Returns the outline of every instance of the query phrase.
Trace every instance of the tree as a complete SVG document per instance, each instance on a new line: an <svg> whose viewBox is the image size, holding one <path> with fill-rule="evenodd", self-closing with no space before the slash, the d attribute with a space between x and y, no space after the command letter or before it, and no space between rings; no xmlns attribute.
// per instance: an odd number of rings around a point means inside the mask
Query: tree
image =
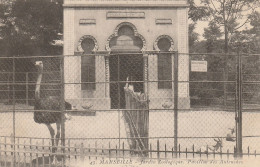
<svg viewBox="0 0 260 167"><path fill-rule="evenodd" d="M248 23L250 19L250 15L254 12L259 5L259 0L201 0L202 4L206 7L207 7L207 10L210 14L208 18L211 24L216 25L218 27L222 28L224 36L224 46L222 49L224 52L226 56L224 58L224 81L226 81L229 79L228 75L230 68L232 65L232 58L229 57L227 53L229 52L230 44L234 38L233 38L241 29L243 27ZM225 82L224 85L224 102L226 102L227 98L227 83ZM205 29L210 30L210 26L209 29Z"/></svg>
<svg viewBox="0 0 260 167"><path fill-rule="evenodd" d="M194 22L198 22L196 21L201 20L209 16L209 14L210 14L205 6L197 6L194 1L195 0L188 0L189 6L188 18L192 20Z"/></svg>
<svg viewBox="0 0 260 167"><path fill-rule="evenodd" d="M260 48L259 44L260 40L260 12L259 12L255 11L257 12L252 13L250 17L250 24L252 27L251 29L247 30L244 31L244 34L247 34L249 39L247 40L250 41L251 45L250 50L251 51L254 53L260 53Z"/></svg>
<svg viewBox="0 0 260 167"><path fill-rule="evenodd" d="M53 1L43 0L19 0L15 1L9 1L0 5L0 25L1 23L0 30L1 34L0 38L5 41L4 52L6 56L31 55L41 55L52 54L54 46L52 45L53 40L58 39L58 33L62 33L62 21L63 17L62 6L62 0Z"/></svg>
<svg viewBox="0 0 260 167"><path fill-rule="evenodd" d="M199 34L195 32L196 24L197 26L197 21L207 17L209 14L206 9L206 7L201 6L197 6L194 1L195 0L188 0L189 6L188 18L192 21L191 22L189 25L189 33L188 31L189 39L189 51L192 52L196 49L195 44L198 42L199 38Z"/></svg>
<svg viewBox="0 0 260 167"><path fill-rule="evenodd" d="M222 33L219 26L213 21L211 21L209 22L209 26L208 28L204 28L204 32L203 36L206 40L206 44L207 52L211 53L212 52L220 52L218 51L217 51L220 45L217 44L219 44L218 41L222 35Z"/></svg>
<svg viewBox="0 0 260 167"><path fill-rule="evenodd" d="M62 47L53 45L53 41L59 38L59 33L62 33L63 27L63 15L62 0L13 0L11 1L5 1L2 3L0 3L0 50L1 48L0 56L8 57L31 56L35 56L54 55L62 53ZM13 67L15 67L15 71L24 72L33 72L35 69L34 64L36 59L23 59L25 58L14 59L14 66L12 59L7 58L5 59L1 59L0 71L5 71L9 72L13 71ZM53 67L58 67L59 60L53 58L50 64ZM15 82L19 82L19 79L25 78L16 74L15 75ZM16 96L19 96L24 92L20 91L16 92ZM24 87L20 88L18 89L25 89Z"/></svg>
<svg viewBox="0 0 260 167"><path fill-rule="evenodd" d="M199 34L195 32L196 24L197 23L193 23L189 24L189 30L188 34L189 42L189 52L192 52L190 53L194 52L195 47L194 49L193 45L194 46L197 41L198 43L199 35Z"/></svg>
<svg viewBox="0 0 260 167"><path fill-rule="evenodd" d="M211 20L219 26L223 28L225 45L223 51L228 54L229 44L231 41L233 36L237 31L238 30L248 23L250 19L250 15L254 12L257 7L259 7L259 0L201 0L201 1L207 9L207 10L210 14L210 15L207 20Z"/></svg>

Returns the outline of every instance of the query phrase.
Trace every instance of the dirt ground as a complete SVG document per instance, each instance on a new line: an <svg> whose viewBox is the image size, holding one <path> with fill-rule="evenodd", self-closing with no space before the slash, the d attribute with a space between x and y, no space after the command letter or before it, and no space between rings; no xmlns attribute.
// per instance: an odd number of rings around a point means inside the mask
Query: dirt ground
<svg viewBox="0 0 260 167"><path fill-rule="evenodd" d="M179 137L178 142L181 146L181 148L191 150L194 143L195 147L195 150L208 145L214 145L215 143L214 138L220 137L225 137L229 131L228 128L231 128L235 126L234 112L218 111L180 111L178 115L178 135ZM117 111L97 111L95 116L73 116L72 114L71 120L67 120L65 126L65 134L66 138L74 138L74 141L89 138L87 143L93 145L97 140L99 146L107 145L111 141L111 147L115 147L123 142L125 143L125 147L127 147L127 140L123 139L127 137L127 134L123 117L121 112ZM12 109L12 106L1 105L0 120L0 136L10 136L13 132L13 125L15 125L15 135L19 137L50 138L50 135L48 129L44 124L38 124L34 122L33 117L32 107L24 106L16 106L15 119L15 124L13 124L13 112L4 112L4 110ZM160 144L163 149L166 144L169 150L173 147L174 139L174 113L167 111L152 111L149 116L149 135L151 138L149 141L153 148L156 148L158 136L160 139ZM245 112L243 115L243 139L243 148L247 153L248 146L253 153L255 149L260 151L260 112ZM223 150L233 150L235 143L227 141L223 138ZM28 107L28 112L21 112L18 110ZM93 140L89 139L90 138L100 138ZM55 125L52 126L56 129ZM116 138L121 138L120 140Z"/></svg>

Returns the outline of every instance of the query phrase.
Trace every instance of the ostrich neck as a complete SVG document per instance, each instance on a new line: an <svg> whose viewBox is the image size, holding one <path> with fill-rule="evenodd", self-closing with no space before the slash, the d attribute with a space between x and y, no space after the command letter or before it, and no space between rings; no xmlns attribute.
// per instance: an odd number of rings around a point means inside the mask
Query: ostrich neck
<svg viewBox="0 0 260 167"><path fill-rule="evenodd" d="M36 83L35 96L35 100L39 100L40 98L40 88L42 77L42 71L40 68L38 75L37 82Z"/></svg>

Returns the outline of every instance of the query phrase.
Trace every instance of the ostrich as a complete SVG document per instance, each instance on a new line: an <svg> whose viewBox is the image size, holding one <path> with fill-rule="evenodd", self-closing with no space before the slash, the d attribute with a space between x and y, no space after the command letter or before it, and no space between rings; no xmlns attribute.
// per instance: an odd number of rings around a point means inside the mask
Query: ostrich
<svg viewBox="0 0 260 167"><path fill-rule="evenodd" d="M197 153L209 153L209 151L219 152L223 146L223 142L222 139L218 138L213 140L216 142L215 145L210 145L199 147L201 148L197 150Z"/></svg>
<svg viewBox="0 0 260 167"><path fill-rule="evenodd" d="M226 140L227 141L235 142L236 141L235 136L235 128L227 128L229 129L229 133L227 133Z"/></svg>
<svg viewBox="0 0 260 167"><path fill-rule="evenodd" d="M34 114L34 120L35 122L40 124L42 123L46 125L50 133L51 137L52 149L52 153L55 153L57 149L56 146L58 146L59 141L60 137L61 123L63 113L59 112L50 112L50 110L55 111L59 111L61 106L60 107L61 102L59 97L52 97L52 96L45 98L40 98L40 89L42 77L43 68L43 64L42 61L36 61L36 63L35 64L38 70L38 75L36 84L35 95L35 102L34 109L37 110L45 110L43 111L35 111ZM72 105L70 103L66 102L65 103L65 108L66 110L70 110L72 109ZM56 123L57 131L55 137L55 132L51 124L54 124L52 123ZM56 138L56 143L54 138L54 137Z"/></svg>
<svg viewBox="0 0 260 167"><path fill-rule="evenodd" d="M168 108L172 107L172 103L168 100L166 101L162 104L162 107L165 109L170 109Z"/></svg>

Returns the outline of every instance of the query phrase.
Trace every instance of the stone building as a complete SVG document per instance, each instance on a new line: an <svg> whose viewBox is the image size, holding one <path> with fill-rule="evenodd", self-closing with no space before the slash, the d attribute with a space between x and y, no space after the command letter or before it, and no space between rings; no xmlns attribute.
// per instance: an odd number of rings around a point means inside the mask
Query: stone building
<svg viewBox="0 0 260 167"><path fill-rule="evenodd" d="M143 81L135 88L139 91L149 94L150 104L150 108L161 108L165 102L173 102L173 83L148 82L148 81L169 80L173 79L173 56L161 56L154 51L161 51L165 52L178 51L179 53L188 53L188 7L187 0L64 0L64 55L66 56L64 61L65 81L65 99L75 105L78 104L85 105L84 103L92 104L94 109L100 109L123 108L124 106L114 106L119 99L120 92L122 102L124 98L121 91L125 83L119 84L120 90L112 82L117 78L121 81L125 81L127 76L133 80ZM179 57L179 92L179 106L182 108L189 108L190 104L188 83L189 75L189 59L188 55L182 54ZM119 76L117 69L125 75ZM82 82L92 82L89 84L79 84ZM135 75L134 79L131 78L131 74ZM90 53L95 54L96 56L90 55Z"/></svg>

